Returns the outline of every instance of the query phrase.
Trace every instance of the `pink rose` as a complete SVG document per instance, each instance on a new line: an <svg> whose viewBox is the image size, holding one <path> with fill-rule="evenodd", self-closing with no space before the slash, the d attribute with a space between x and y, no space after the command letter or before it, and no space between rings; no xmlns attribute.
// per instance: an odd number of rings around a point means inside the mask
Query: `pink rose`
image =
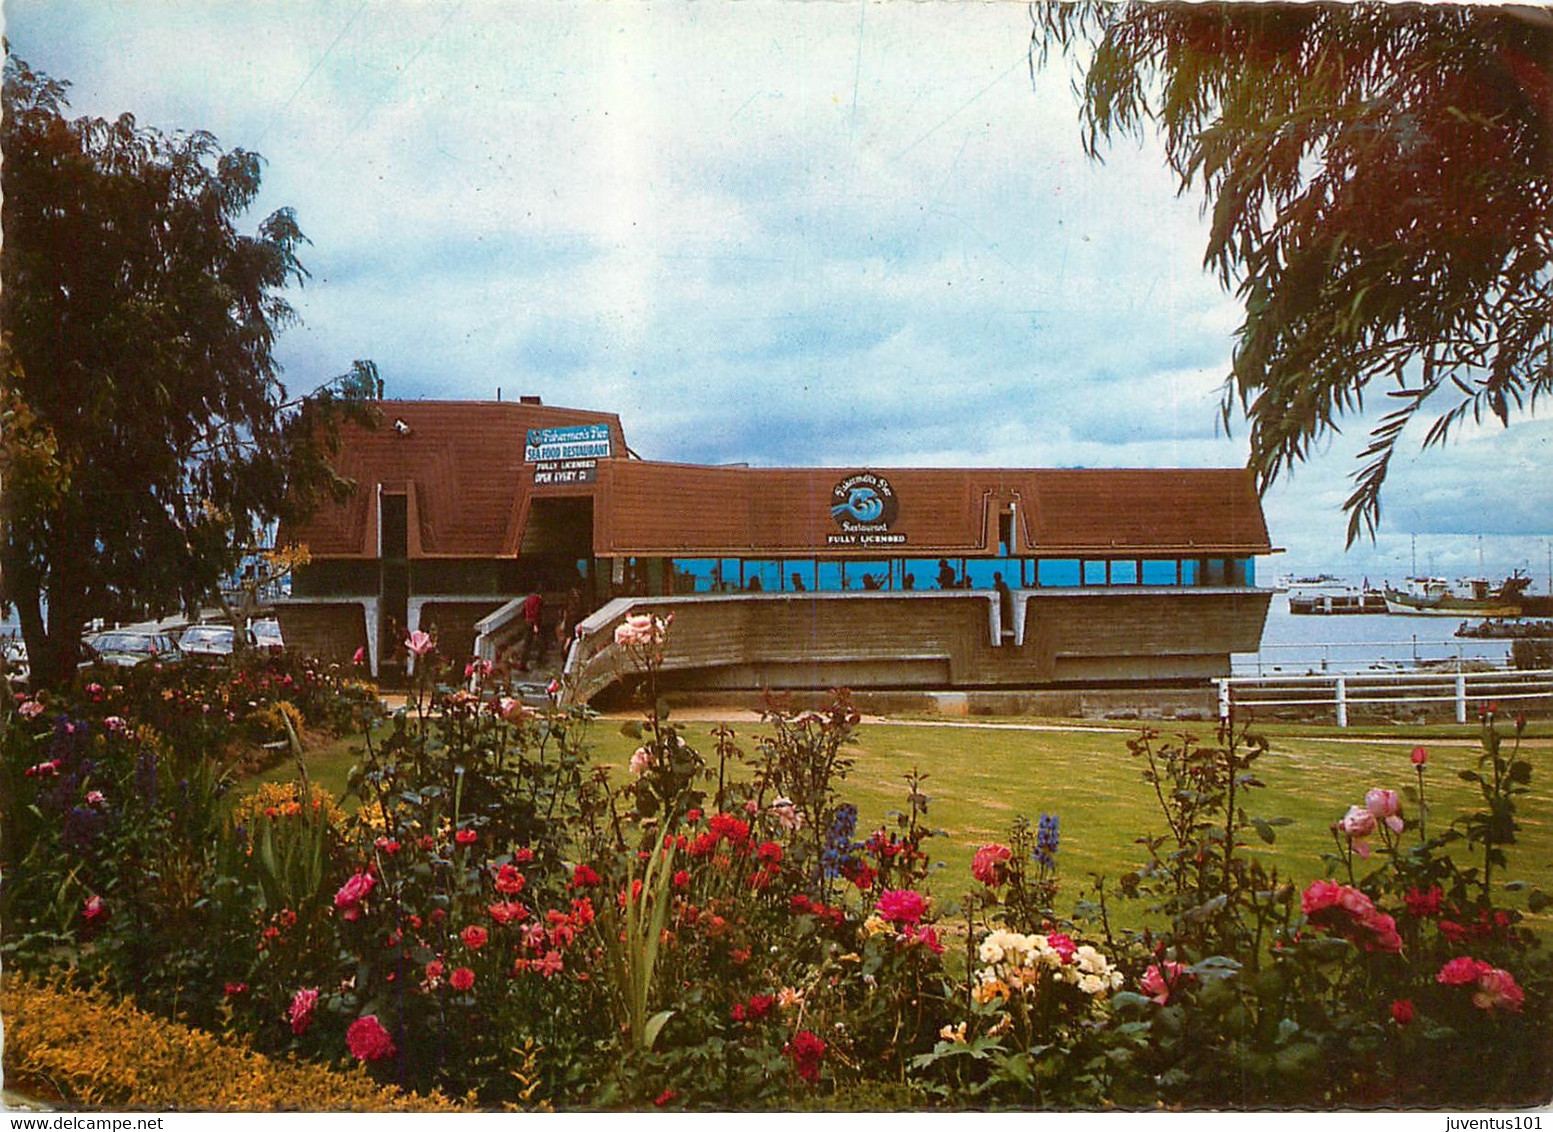
<svg viewBox="0 0 1553 1132"><path fill-rule="evenodd" d="M306 1032L312 1023L319 995L317 988L298 989L293 998L289 1011L289 1018L293 1034L299 1036Z"/></svg>
<svg viewBox="0 0 1553 1132"><path fill-rule="evenodd" d="M433 651L435 647L435 641L430 635L421 630L416 630L408 635L405 641L405 648L416 657L424 657Z"/></svg>
<svg viewBox="0 0 1553 1132"><path fill-rule="evenodd" d="M359 1018L349 1026L346 1037L348 1047L352 1055L362 1062L381 1060L393 1056L396 1050L392 1039L375 1014Z"/></svg>
<svg viewBox="0 0 1553 1132"><path fill-rule="evenodd" d="M1481 975L1493 970L1488 963L1465 956L1449 960L1436 975L1437 982L1446 985L1467 985L1475 983Z"/></svg>
<svg viewBox="0 0 1553 1132"><path fill-rule="evenodd" d="M1047 938L1047 945L1058 954L1064 964L1071 963L1078 947L1070 937L1062 933L1052 933Z"/></svg>
<svg viewBox="0 0 1553 1132"><path fill-rule="evenodd" d="M1331 880L1317 880L1310 885L1302 895L1302 911L1308 916L1337 905L1344 887Z"/></svg>
<svg viewBox="0 0 1553 1132"><path fill-rule="evenodd" d="M636 614L626 618L615 630L614 640L617 645L629 647L646 647L660 644L663 640L667 629L672 620L672 614L667 618L660 619L648 614Z"/></svg>
<svg viewBox="0 0 1553 1132"><path fill-rule="evenodd" d="M92 895L84 902L82 914L87 923L93 923L107 916L107 904L100 895Z"/></svg>
<svg viewBox="0 0 1553 1132"><path fill-rule="evenodd" d="M1006 881L1006 864L1012 857L1011 849L1000 844L991 844L980 847L973 856L971 871L974 878L981 883L989 887L997 887Z"/></svg>
<svg viewBox="0 0 1553 1132"><path fill-rule="evenodd" d="M1140 986L1144 994L1151 997L1152 1001L1160 1005L1166 1005L1174 989L1182 984L1184 980L1190 977L1181 963L1167 960L1149 967L1141 979Z"/></svg>
<svg viewBox="0 0 1553 1132"><path fill-rule="evenodd" d="M1400 800L1397 791L1379 788L1373 788L1366 793L1365 809L1378 821L1383 821L1394 832L1402 832L1404 824L1400 816Z"/></svg>
<svg viewBox="0 0 1553 1132"><path fill-rule="evenodd" d="M630 759L629 769L634 776L641 776L652 764L652 754L644 747L638 747Z"/></svg>
<svg viewBox="0 0 1553 1132"><path fill-rule="evenodd" d="M1375 832L1377 825L1375 816L1367 809L1361 806L1353 806L1339 824L1340 831L1349 837L1353 850L1363 858L1369 858L1371 850L1366 839Z"/></svg>
<svg viewBox="0 0 1553 1132"><path fill-rule="evenodd" d="M345 882L337 892L334 901L335 907L341 911L343 919L352 922L360 918L364 910L363 904L376 885L376 878L369 872L357 872Z"/></svg>
<svg viewBox="0 0 1553 1132"><path fill-rule="evenodd" d="M1373 939L1361 941L1365 950L1398 953L1402 950L1403 942L1396 928L1394 917L1374 910L1360 920L1360 925L1373 933Z"/></svg>
<svg viewBox="0 0 1553 1132"><path fill-rule="evenodd" d="M1411 754L1411 760L1412 764L1418 767L1422 767L1427 764L1428 758L1428 753L1426 747L1420 745L1415 747Z"/></svg>
<svg viewBox="0 0 1553 1132"><path fill-rule="evenodd" d="M919 923L927 909L927 901L921 894L911 890L887 890L880 894L875 908L885 920L900 927L911 927Z"/></svg>
<svg viewBox="0 0 1553 1132"><path fill-rule="evenodd" d="M1492 968L1480 973L1472 999L1474 1005L1481 1009L1488 1010L1498 1009L1510 1012L1520 1012L1524 999L1524 993L1510 973L1502 969Z"/></svg>

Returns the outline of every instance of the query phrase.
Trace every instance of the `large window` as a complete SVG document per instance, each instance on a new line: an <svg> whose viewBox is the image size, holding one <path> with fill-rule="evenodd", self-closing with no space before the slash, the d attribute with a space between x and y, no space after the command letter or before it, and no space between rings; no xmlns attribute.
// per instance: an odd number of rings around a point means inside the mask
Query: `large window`
<svg viewBox="0 0 1553 1132"><path fill-rule="evenodd" d="M765 592L924 591L939 590L941 570L950 589L993 590L998 573L1011 588L1043 587L1048 588L1126 586L1254 586L1255 560L1251 558L1028 558L1000 557L992 558L774 559L673 559L673 593Z"/></svg>
<svg viewBox="0 0 1553 1132"><path fill-rule="evenodd" d="M1038 561L1037 576L1037 585L1043 587L1071 587L1080 585L1079 561L1073 559L1043 559Z"/></svg>
<svg viewBox="0 0 1553 1132"><path fill-rule="evenodd" d="M778 591L784 588L783 584L782 563L774 560L748 560L743 563L744 588L750 592L760 591L765 592Z"/></svg>
<svg viewBox="0 0 1553 1132"><path fill-rule="evenodd" d="M814 591L817 587L815 562L811 559L787 559L782 564L782 589L790 591Z"/></svg>
<svg viewBox="0 0 1553 1132"><path fill-rule="evenodd" d="M886 590L896 588L896 578L892 569L892 563L887 560L847 560L842 564L846 590Z"/></svg>

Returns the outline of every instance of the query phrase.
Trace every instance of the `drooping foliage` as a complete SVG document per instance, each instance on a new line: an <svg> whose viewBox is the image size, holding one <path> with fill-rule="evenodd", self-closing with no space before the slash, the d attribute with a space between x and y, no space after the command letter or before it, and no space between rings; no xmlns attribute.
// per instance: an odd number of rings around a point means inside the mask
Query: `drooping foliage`
<svg viewBox="0 0 1553 1132"><path fill-rule="evenodd" d="M1549 8L1389 4L1083 3L1036 6L1033 57L1044 61L1053 49L1087 59L1081 90L1085 146L1093 157L1114 139L1157 127L1182 193L1201 192L1211 225L1204 261L1246 306L1221 407L1227 424L1238 407L1248 416L1252 466L1264 488L1310 455L1314 444L1363 407L1377 382L1393 401L1372 431L1347 502L1350 542L1379 521L1381 489L1402 431L1428 403L1437 414L1424 437L1425 447L1445 441L1459 423L1491 416L1507 426L1553 387L1553 14Z"/></svg>
<svg viewBox="0 0 1553 1132"><path fill-rule="evenodd" d="M4 251L0 319L4 326L4 438L0 469L4 476L3 598L17 607L37 680L54 683L73 671L80 629L87 620L173 612L206 599L254 532L284 512L349 488L328 465L341 415L365 415L376 381L369 361L307 398L289 399L272 352L277 333L296 318L280 291L306 277L296 252L305 239L291 210L278 210L247 235L237 225L260 191L261 159L240 149L225 152L203 131L170 135L142 127L128 113L113 121L67 117L66 87L12 57L6 61L4 84Z"/></svg>

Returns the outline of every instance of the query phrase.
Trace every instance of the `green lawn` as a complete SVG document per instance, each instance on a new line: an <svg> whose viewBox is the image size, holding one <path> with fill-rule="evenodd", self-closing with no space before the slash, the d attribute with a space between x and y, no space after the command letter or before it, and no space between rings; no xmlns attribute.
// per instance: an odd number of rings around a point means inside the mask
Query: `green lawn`
<svg viewBox="0 0 1553 1132"><path fill-rule="evenodd" d="M932 883L937 895L953 899L973 886L967 867L977 845L1006 839L1013 819L1054 812L1061 820L1062 912L1081 894L1093 872L1113 879L1143 863L1137 837L1164 829L1151 788L1141 778L1141 762L1127 753L1127 729L1023 730L1006 721L979 723L864 723L857 732L854 769L840 792L860 807L859 834L883 824L890 810L905 807L905 776L915 768L925 772L930 824L948 835L928 842L933 858L945 864ZM1270 849L1256 840L1253 849L1301 886L1324 874L1319 855L1334 848L1329 828L1372 787L1405 788L1417 781L1408 755L1420 740L1431 750L1426 784L1432 822L1445 823L1474 801L1471 789L1456 773L1476 763L1475 729L1437 728L1426 738L1413 728L1387 736L1332 732L1298 737L1283 726L1257 767L1267 789L1252 791L1245 803L1251 816L1293 818ZM1547 737L1533 739L1534 793L1520 804L1521 841L1510 849L1510 875L1553 893L1553 779L1549 778ZM313 779L340 793L362 743L348 739L315 752L308 760ZM636 743L620 734L618 721L600 720L592 727L588 741L600 761L623 767ZM714 750L710 723L685 723L686 738L707 756ZM734 725L741 747L752 753L762 724ZM1204 724L1179 727L1211 743L1212 728ZM265 778L289 779L294 767L276 767Z"/></svg>

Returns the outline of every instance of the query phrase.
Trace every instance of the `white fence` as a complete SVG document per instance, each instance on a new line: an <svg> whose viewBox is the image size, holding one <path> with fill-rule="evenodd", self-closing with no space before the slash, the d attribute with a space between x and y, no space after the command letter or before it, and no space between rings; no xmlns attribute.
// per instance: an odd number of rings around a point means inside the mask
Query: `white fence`
<svg viewBox="0 0 1553 1132"><path fill-rule="evenodd" d="M1553 670L1498 670L1483 672L1428 672L1323 674L1270 677L1231 677L1217 680L1221 715L1240 708L1304 713L1313 708L1331 708L1339 727L1348 727L1350 712L1356 709L1388 709L1393 713L1401 707L1429 708L1444 704L1453 705L1456 722L1464 724L1480 705L1495 703L1502 716L1533 706L1553 707Z"/></svg>

